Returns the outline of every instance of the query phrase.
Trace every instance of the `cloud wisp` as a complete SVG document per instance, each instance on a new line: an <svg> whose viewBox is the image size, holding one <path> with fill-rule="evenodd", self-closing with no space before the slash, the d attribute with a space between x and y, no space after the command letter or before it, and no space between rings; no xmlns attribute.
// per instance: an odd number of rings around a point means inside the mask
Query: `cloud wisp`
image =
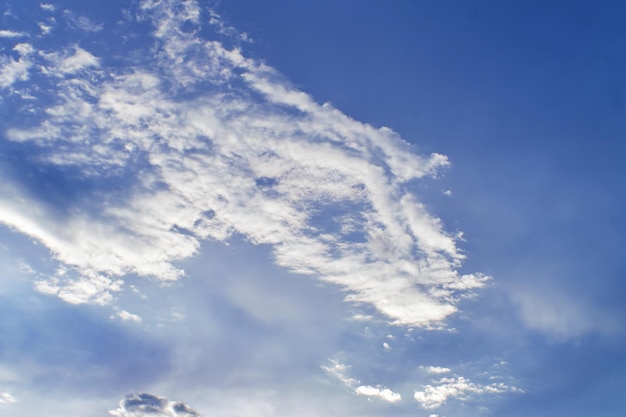
<svg viewBox="0 0 626 417"><path fill-rule="evenodd" d="M401 394L400 394L380 385L373 386L369 385L361 385L359 381L353 378L347 377L348 366L335 359L331 359L329 365L323 366L322 369L337 379L350 389L357 395L364 396L370 398L377 398L389 403L396 403L402 400Z"/></svg>
<svg viewBox="0 0 626 417"><path fill-rule="evenodd" d="M0 404L11 404L15 402L16 401L14 397L9 393L5 392L1 393L0 394Z"/></svg>
<svg viewBox="0 0 626 417"><path fill-rule="evenodd" d="M151 22L152 52L148 54L130 54L124 66L108 66L109 57L89 51L89 45L69 45L63 50L47 51L32 43L19 60L4 56L0 62L0 87L9 88L19 97L35 94L20 82L32 76L55 93L52 101L36 96L28 102L38 118L38 126L6 125L4 134L13 143L37 149L30 162L62 172L65 181L75 181L89 190L56 212L25 184L9 180L0 194L0 222L45 244L63 266L62 273L36 283L36 288L72 303L110 303L128 273L168 282L185 275L175 262L194 255L206 238L226 242L239 235L253 244L271 246L276 264L296 273L308 274L345 290L347 302L370 305L396 325L435 327L456 311L460 295L483 286L488 276L458 273L464 256L457 246L458 236L445 231L441 221L427 210L413 190L416 181L435 176L450 163L441 154L421 155L389 128L377 128L350 118L329 104L318 104L307 94L292 87L279 73L259 60L245 57L239 48L226 46L242 39L227 32L215 12L208 14L195 1L145 1L137 9L134 19ZM215 26L216 39L204 40L199 34L203 20ZM77 26L75 16L66 15L68 25ZM106 30L91 23L85 30ZM116 183L115 190L96 185Z"/></svg>
<svg viewBox="0 0 626 417"><path fill-rule="evenodd" d="M474 396L493 394L500 394L514 392L523 392L520 388L506 384L502 382L496 382L489 384L481 384L475 383L462 376L453 375L455 376L441 378L423 386L421 390L414 391L414 400L418 402L423 409L436 409L442 406L450 399L455 399L463 401L470 401ZM436 375L450 372L450 368L428 367L425 370L430 374Z"/></svg>

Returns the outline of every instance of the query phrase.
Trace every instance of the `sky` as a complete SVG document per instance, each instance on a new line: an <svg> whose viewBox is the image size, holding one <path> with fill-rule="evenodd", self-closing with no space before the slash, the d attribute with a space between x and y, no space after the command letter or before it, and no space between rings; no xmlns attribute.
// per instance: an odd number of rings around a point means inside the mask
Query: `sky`
<svg viewBox="0 0 626 417"><path fill-rule="evenodd" d="M116 0L105 2L8 0L0 10L0 415L25 416L141 417L414 416L420 417L623 416L626 369L624 226L626 167L626 51L625 4L615 1L500 2L496 1L273 1Z"/></svg>

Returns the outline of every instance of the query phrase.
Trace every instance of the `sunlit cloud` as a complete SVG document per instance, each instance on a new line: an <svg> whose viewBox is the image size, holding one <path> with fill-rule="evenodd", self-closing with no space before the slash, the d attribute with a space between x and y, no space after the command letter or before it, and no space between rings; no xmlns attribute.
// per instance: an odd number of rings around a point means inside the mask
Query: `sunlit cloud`
<svg viewBox="0 0 626 417"><path fill-rule="evenodd" d="M0 80L6 87L37 72L56 88L57 102L45 108L45 117L37 127L15 126L5 132L10 140L38 146L38 161L63 169L77 169L88 181L132 180L121 193L98 192L99 205L77 206L62 217L51 217L43 202L35 201L21 188L10 189L0 201L2 222L40 241L74 272L35 285L42 292L53 293L71 303L110 303L113 294L123 288L123 275L131 273L164 281L177 280L185 274L174 262L195 255L201 242L207 238L226 242L237 234L254 244L272 246L275 262L291 271L312 276L339 286L347 292L346 301L371 305L396 325L436 327L454 312L462 294L483 286L488 277L478 274L458 274L465 256L457 246L457 235L447 232L439 219L430 214L411 188L413 182L436 176L450 164L443 154L419 155L393 131L355 121L328 104L317 104L309 95L292 87L272 68L258 60L245 57L238 48L199 38L188 26L201 27L201 10L196 2L144 1L139 8L139 18L153 22L154 58L130 59L123 71L103 66L106 61L78 43L60 51L39 50L17 62L8 57ZM101 30L101 26L85 23L67 11L68 23L86 30ZM211 15L211 25L218 25L218 14Z"/></svg>
<svg viewBox="0 0 626 417"><path fill-rule="evenodd" d="M389 403L395 403L401 401L402 399L400 394L380 385L373 386L369 385L362 385L359 380L349 377L347 374L350 368L350 366L344 364L336 359L331 359L329 364L321 367L326 372L341 382L345 386L351 389L356 395L379 399Z"/></svg>
<svg viewBox="0 0 626 417"><path fill-rule="evenodd" d="M414 392L414 399L425 409L435 409L440 407L450 399L455 399L463 401L469 401L478 395L499 394L514 392L522 392L522 390L514 386L511 386L501 382L482 385L475 383L464 377L460 376L455 376L438 379L431 384L424 385L422 389Z"/></svg>

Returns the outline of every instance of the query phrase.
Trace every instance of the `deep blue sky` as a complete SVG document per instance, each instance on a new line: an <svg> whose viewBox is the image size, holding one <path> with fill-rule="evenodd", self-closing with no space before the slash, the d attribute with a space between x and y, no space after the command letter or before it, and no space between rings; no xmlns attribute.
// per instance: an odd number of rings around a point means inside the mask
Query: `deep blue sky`
<svg viewBox="0 0 626 417"><path fill-rule="evenodd" d="M282 71L292 82L321 101L330 101L348 114L378 126L390 126L425 152L438 151L450 156L453 166L442 181L454 189L455 204L441 204L438 213L471 236L466 247L491 255L487 263L473 257L468 260L506 280L499 262L523 264L549 259L567 264L576 286L611 300L620 284L625 265L619 254L623 243L626 166L626 119L626 30L622 23L626 5L616 1L584 2L523 2L514 4L494 1L460 2L299 2L275 1L268 4L235 0L220 4L223 15L258 41L249 49ZM621 301L613 298L616 308Z"/></svg>

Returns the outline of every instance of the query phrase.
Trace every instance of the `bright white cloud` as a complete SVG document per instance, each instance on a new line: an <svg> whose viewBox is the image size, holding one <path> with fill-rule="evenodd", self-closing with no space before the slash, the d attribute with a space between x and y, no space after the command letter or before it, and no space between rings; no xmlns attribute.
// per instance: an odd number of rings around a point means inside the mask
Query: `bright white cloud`
<svg viewBox="0 0 626 417"><path fill-rule="evenodd" d="M346 375L350 367L342 363L336 359L330 359L330 365L326 366L322 366L323 371L324 370L347 386L352 387L359 384L358 380L350 378Z"/></svg>
<svg viewBox="0 0 626 417"><path fill-rule="evenodd" d="M55 9L54 5L46 3L41 3L43 4L40 4L41 9L47 11L51 12L55 11Z"/></svg>
<svg viewBox="0 0 626 417"><path fill-rule="evenodd" d="M43 242L59 260L75 272L35 284L40 291L55 294L69 302L108 302L122 284L121 279L127 272L171 282L185 273L174 262L194 255L204 238L227 242L232 235L244 236L250 243L271 246L277 264L297 273L308 274L345 289L347 301L371 305L397 325L436 327L457 309L456 304L462 294L484 285L488 276L457 273L465 255L456 247L457 237L446 232L440 220L429 213L411 190L410 182L429 176L433 177L449 165L445 155L419 155L391 129L374 127L354 120L327 104L319 105L308 95L291 87L274 69L216 41L201 40L193 31L182 31L182 25L201 25L201 10L195 1L143 1L139 12L154 25L154 59L130 62L123 72L101 67L103 61L76 45L71 53L60 51L42 52L40 60L50 77L66 76L56 83L58 102L44 110L48 118L37 127L8 129L9 139L40 146L44 163L75 168L91 179L118 178L133 182L123 194L100 194L100 207L78 208L64 217L52 217L43 206L16 188L0 197L0 222ZM0 77L7 85L25 74L24 70Z"/></svg>
<svg viewBox="0 0 626 417"><path fill-rule="evenodd" d="M141 317L135 314L133 314L125 310L122 310L116 313L117 317L124 321L130 321L134 322L139 323L143 320L142 319Z"/></svg>
<svg viewBox="0 0 626 417"><path fill-rule="evenodd" d="M382 386L378 385L374 386L368 385L360 385L360 381L347 376L347 372L351 368L335 359L330 359L330 366L323 366L321 368L340 381L347 387L351 389L355 394L372 398L377 398L390 403L400 402L402 398L400 394Z"/></svg>
<svg viewBox="0 0 626 417"><path fill-rule="evenodd" d="M10 404L16 402L15 398L9 393L7 392L2 392L4 393L0 393L0 404Z"/></svg>
<svg viewBox="0 0 626 417"><path fill-rule="evenodd" d="M355 393L358 395L370 397L375 397L390 403L400 402L402 398L399 393L394 392L387 388L377 387L368 386L359 386L355 388Z"/></svg>
<svg viewBox="0 0 626 417"><path fill-rule="evenodd" d="M518 388L510 386L503 383L494 383L487 385L476 384L461 376L448 378L443 378L429 385L424 385L422 390L414 392L414 399L425 409L435 409L440 407L450 398L466 401L472 399L472 396L488 394L497 394L509 392L517 392L522 391Z"/></svg>
<svg viewBox="0 0 626 417"><path fill-rule="evenodd" d="M10 56L0 56L0 87L5 88L9 87L17 81L26 81L29 77L29 70L32 65L30 58L30 56L34 50L30 44L18 44L12 49L20 54L20 56L17 60Z"/></svg>
<svg viewBox="0 0 626 417"><path fill-rule="evenodd" d="M169 401L165 398L145 393L138 394L129 394L125 399L121 401L118 408L114 410L110 410L109 414L114 417L200 417L199 414L188 406L180 402Z"/></svg>
<svg viewBox="0 0 626 417"><path fill-rule="evenodd" d="M26 35L25 33L21 32L17 32L9 30L0 30L0 38L10 38L25 37Z"/></svg>
<svg viewBox="0 0 626 417"><path fill-rule="evenodd" d="M88 52L78 47L77 46L73 54L69 56L63 58L58 66L59 70L65 73L75 73L75 72L88 67L97 67L99 63L97 58Z"/></svg>

